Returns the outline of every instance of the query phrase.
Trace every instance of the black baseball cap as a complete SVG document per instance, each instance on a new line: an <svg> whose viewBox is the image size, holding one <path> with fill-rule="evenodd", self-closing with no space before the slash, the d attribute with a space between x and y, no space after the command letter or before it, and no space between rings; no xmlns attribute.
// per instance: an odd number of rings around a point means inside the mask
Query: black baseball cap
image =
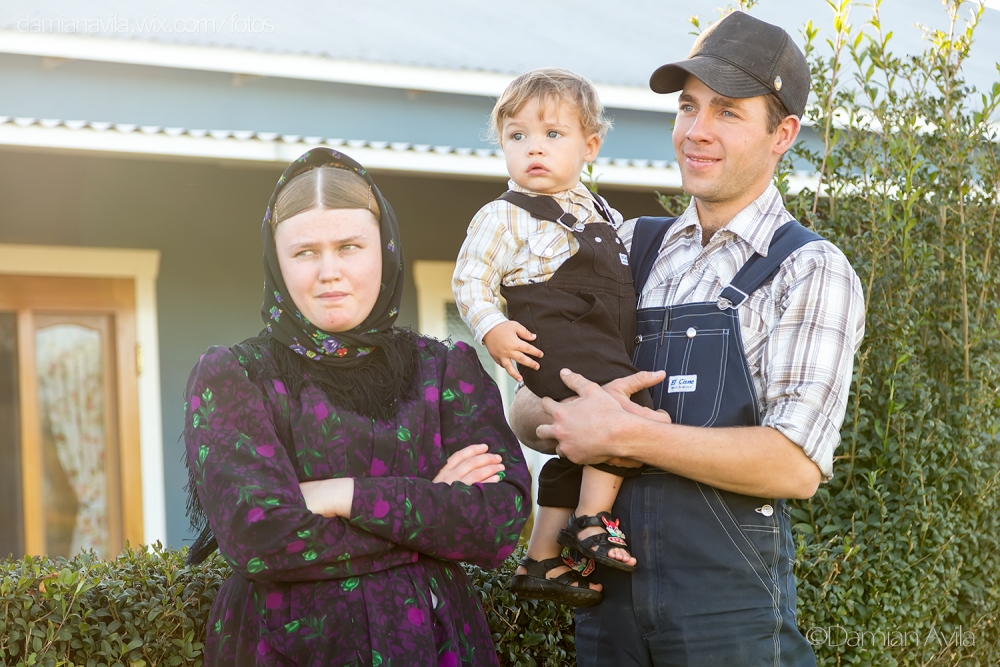
<svg viewBox="0 0 1000 667"><path fill-rule="evenodd" d="M743 12L734 11L702 32L695 42L687 60L660 66L650 77L650 87L656 93L669 93L681 90L689 73L720 95L733 98L746 98L774 93L790 113L802 117L810 89L810 70L802 52L783 28L757 19Z"/></svg>

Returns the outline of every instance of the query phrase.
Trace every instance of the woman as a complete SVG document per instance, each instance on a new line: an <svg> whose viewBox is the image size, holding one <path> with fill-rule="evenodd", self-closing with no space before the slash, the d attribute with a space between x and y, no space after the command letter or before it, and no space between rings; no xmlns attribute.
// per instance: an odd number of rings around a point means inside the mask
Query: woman
<svg viewBox="0 0 1000 667"><path fill-rule="evenodd" d="M206 665L497 665L493 643L478 598L457 560L495 567L513 550L529 509L529 475L502 412L500 395L471 348L460 343L452 347L393 327L403 287L403 268L395 215L365 170L350 158L329 149L313 149L287 168L272 195L263 224L265 287L262 314L267 330L238 346L209 348L192 371L187 388L185 439L189 464L193 524L203 530L190 559L203 559L216 544L234 571L213 602L205 650Z"/></svg>

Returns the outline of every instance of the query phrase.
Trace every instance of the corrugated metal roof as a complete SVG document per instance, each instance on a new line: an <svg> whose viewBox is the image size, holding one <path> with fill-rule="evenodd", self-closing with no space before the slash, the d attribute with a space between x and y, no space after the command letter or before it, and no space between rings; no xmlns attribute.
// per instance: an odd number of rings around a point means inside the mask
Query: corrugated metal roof
<svg viewBox="0 0 1000 667"><path fill-rule="evenodd" d="M349 139L294 135L244 130L198 129L91 121L0 116L0 146L168 157L196 160L228 160L254 163L288 163L309 148L321 145L344 150L371 169L412 173L426 173L468 178L507 178L506 165L500 150L359 139ZM598 158L595 162L602 183L630 187L680 188L677 166L664 160L608 158Z"/></svg>
<svg viewBox="0 0 1000 667"><path fill-rule="evenodd" d="M503 152L497 149L460 147L360 139L348 139L284 134L247 130L204 129L167 127L98 121L32 118L0 116L0 126L11 125L25 128L35 126L48 129L63 128L70 130L88 130L121 134L160 135L170 137L210 138L221 141L228 140L244 141L253 140L264 143L280 143L300 146L304 150L309 146L324 145L335 148L364 148L381 151L408 152L420 154L431 153L439 155L476 156L483 158L494 158L503 159ZM594 164L641 168L666 168L670 166L666 160L597 157Z"/></svg>
<svg viewBox="0 0 1000 667"><path fill-rule="evenodd" d="M0 28L25 31L73 32L136 40L233 47L268 52L317 55L344 60L516 74L536 67L555 65L568 67L602 83L645 87L654 67L685 56L693 39L688 17L698 14L703 23L717 18L720 0L690 0L682 3L657 0L631 0L627 4L610 0L505 0L501 4L463 0L367 0L363 2L287 0L279 5L261 0L219 0L209 3L193 0L134 0L127 4L114 0L18 0L5 3L0 20ZM893 46L897 53L919 53L923 47L918 23L944 29L948 18L939 0L884 0L881 7L883 29L894 32ZM759 18L782 25L801 42L800 30L810 18L828 37L833 16L825 0L763 0L752 11ZM967 70L970 81L981 87L997 80L995 48L988 46L1000 40L1000 11L987 9ZM853 23L859 28L870 15L865 7L854 8Z"/></svg>

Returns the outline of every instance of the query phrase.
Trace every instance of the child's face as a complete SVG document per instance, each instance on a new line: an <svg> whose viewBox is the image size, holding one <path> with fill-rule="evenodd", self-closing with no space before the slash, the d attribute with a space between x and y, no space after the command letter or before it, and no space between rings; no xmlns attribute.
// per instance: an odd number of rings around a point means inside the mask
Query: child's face
<svg viewBox="0 0 1000 667"><path fill-rule="evenodd" d="M536 192L549 194L573 188L579 181L584 164L596 158L602 141L596 133L588 134L584 131L576 105L564 100L541 100L534 98L525 103L517 114L504 120L502 124L501 143L510 177L520 186Z"/></svg>

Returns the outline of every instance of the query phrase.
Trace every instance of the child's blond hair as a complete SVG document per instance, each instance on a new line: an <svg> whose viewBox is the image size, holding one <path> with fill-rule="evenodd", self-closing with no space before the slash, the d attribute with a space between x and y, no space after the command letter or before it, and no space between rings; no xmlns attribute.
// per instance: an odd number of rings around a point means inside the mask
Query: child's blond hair
<svg viewBox="0 0 1000 667"><path fill-rule="evenodd" d="M593 84L585 78L569 70L558 68L541 68L524 73L512 81L498 99L490 116L490 138L496 143L500 143L503 121L518 114L527 102L534 99L544 102L564 100L576 106L585 135L596 134L603 139L612 124L611 120L607 117Z"/></svg>

